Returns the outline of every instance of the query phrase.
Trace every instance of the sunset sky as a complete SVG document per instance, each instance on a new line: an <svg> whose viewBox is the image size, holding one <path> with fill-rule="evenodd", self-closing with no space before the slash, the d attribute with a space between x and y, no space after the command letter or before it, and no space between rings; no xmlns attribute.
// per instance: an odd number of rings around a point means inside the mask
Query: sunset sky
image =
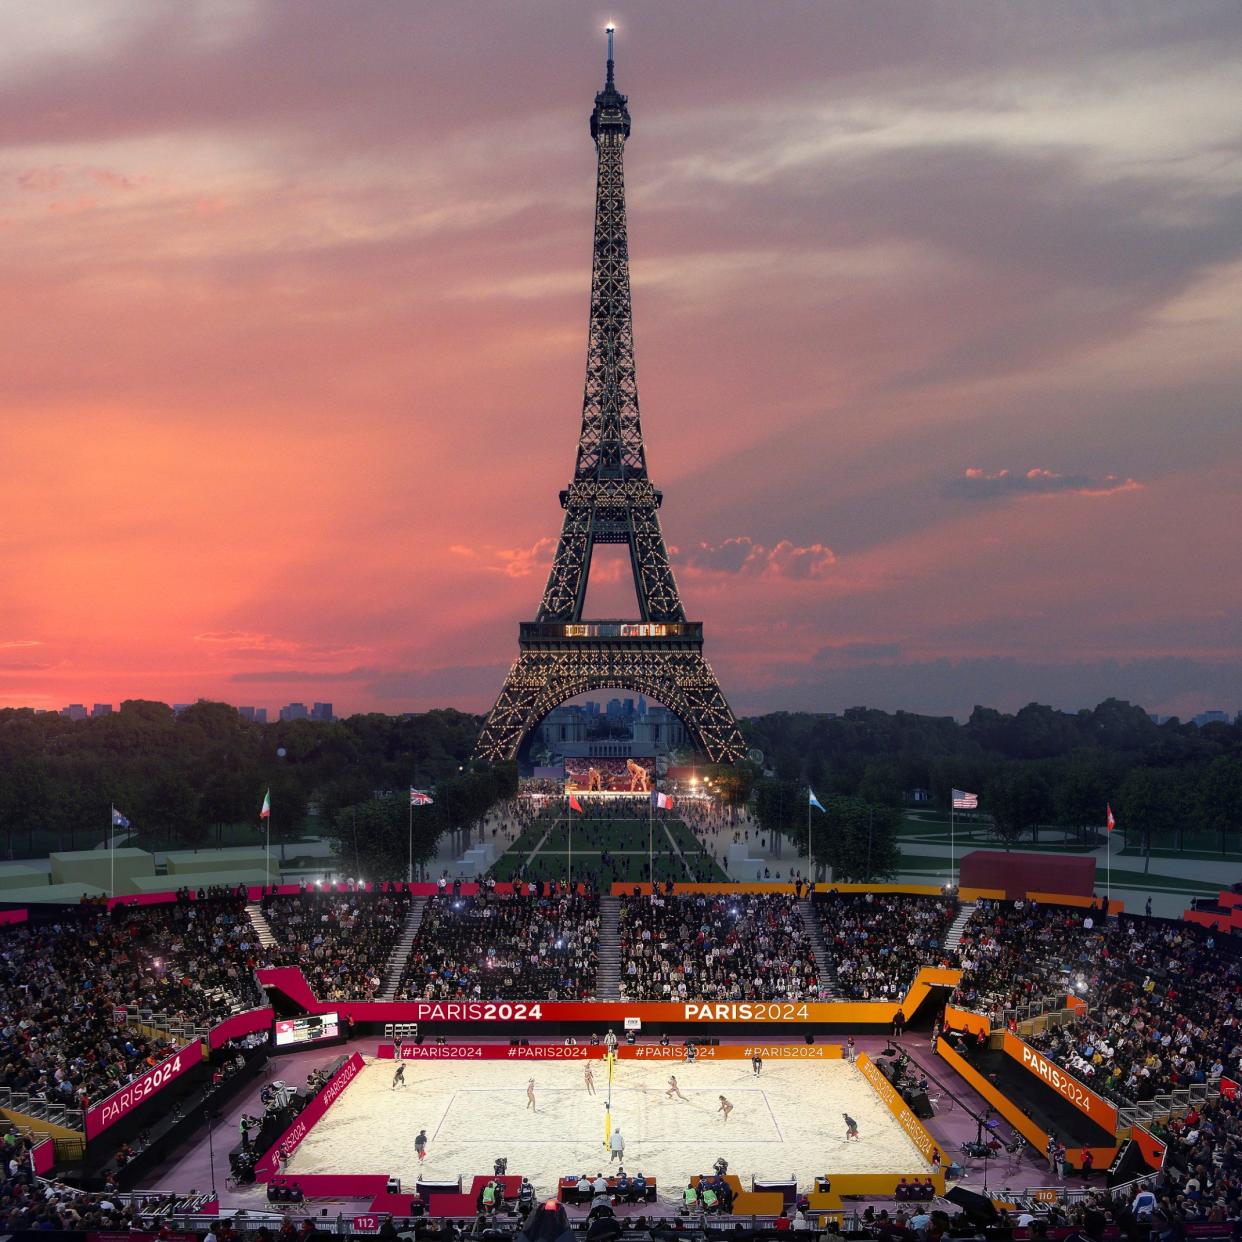
<svg viewBox="0 0 1242 1242"><path fill-rule="evenodd" d="M1237 1L1013 4L898 2L388 3L377 0L8 0L0 20L0 704L48 707L139 697L263 704L330 699L339 711L488 707L538 605L573 464L583 381L594 181L588 114L603 77L603 22L618 21L617 79L634 117L626 158L639 387L649 462L688 615L706 623L707 654L737 712L873 706L965 715L976 702L1013 709L1033 699L1072 709L1114 694L1167 713L1242 708L1242 16ZM597 557L589 614L632 616L633 596L616 557Z"/></svg>

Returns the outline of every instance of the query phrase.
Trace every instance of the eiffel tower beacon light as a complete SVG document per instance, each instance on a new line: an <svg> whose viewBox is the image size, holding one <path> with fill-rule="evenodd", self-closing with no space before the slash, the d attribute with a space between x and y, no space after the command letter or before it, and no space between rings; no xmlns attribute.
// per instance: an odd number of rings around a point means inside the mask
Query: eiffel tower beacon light
<svg viewBox="0 0 1242 1242"><path fill-rule="evenodd" d="M523 741L552 708L582 692L608 688L630 689L662 703L679 717L697 746L713 762L735 762L746 756L743 738L713 672L702 656L703 624L686 619L658 519L663 496L649 481L641 429L634 357L623 162L624 145L632 129L627 98L617 90L614 78L614 27L609 24L606 80L589 120L597 152L597 185L587 364L581 427L573 480L559 495L564 514L562 531L536 620L519 624L519 651L476 745L475 757L491 761L515 759ZM584 620L582 615L594 546L603 543L629 546L639 616L633 620Z"/></svg>

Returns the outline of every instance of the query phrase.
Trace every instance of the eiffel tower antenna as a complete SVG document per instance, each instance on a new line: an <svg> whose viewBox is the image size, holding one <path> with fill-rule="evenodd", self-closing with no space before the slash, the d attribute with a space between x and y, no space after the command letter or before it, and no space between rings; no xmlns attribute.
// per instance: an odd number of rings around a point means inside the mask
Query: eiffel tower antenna
<svg viewBox="0 0 1242 1242"><path fill-rule="evenodd" d="M515 758L523 741L551 709L580 693L601 688L628 688L660 701L680 718L698 747L714 762L736 762L745 756L745 745L733 715L702 652L702 623L687 621L657 516L664 496L649 480L640 421L634 352L623 156L632 125L627 100L615 85L614 25L606 26L608 52L605 86L595 97L589 128L597 150L597 184L587 358L581 425L573 480L559 495L564 514L562 531L535 622L519 625L519 653L476 744L476 757L496 761ZM638 606L637 620L582 620L593 550L597 544L628 545Z"/></svg>

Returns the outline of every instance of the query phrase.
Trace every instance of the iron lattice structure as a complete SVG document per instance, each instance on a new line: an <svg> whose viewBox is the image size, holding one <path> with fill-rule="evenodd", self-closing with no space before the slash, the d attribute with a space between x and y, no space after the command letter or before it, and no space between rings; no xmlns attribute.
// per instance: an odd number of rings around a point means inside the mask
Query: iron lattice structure
<svg viewBox="0 0 1242 1242"><path fill-rule="evenodd" d="M519 652L476 746L476 757L492 761L513 759L526 736L552 708L581 692L607 688L631 689L662 702L682 719L699 748L714 762L734 762L745 756L745 747L735 719L702 652L702 625L687 621L657 515L663 498L648 477L639 413L632 324L623 157L631 126L626 97L615 88L611 30L605 88L597 95L589 124L598 159L594 247L587 361L582 418L574 479L559 497L565 513L561 534L536 621L520 625ZM593 548L600 544L628 544L639 612L638 621L582 621Z"/></svg>

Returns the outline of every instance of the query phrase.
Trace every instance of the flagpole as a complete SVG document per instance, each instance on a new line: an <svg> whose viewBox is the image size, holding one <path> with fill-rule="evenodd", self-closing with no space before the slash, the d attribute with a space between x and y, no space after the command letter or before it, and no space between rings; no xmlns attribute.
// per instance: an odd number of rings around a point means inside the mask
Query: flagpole
<svg viewBox="0 0 1242 1242"><path fill-rule="evenodd" d="M568 815L568 873L569 885L572 889L572 835L573 819L572 808L570 808Z"/></svg>
<svg viewBox="0 0 1242 1242"><path fill-rule="evenodd" d="M270 799L270 791L268 792L269 801L268 814L265 820L265 867L266 887L271 888L270 875L270 832L271 822Z"/></svg>
<svg viewBox="0 0 1242 1242"><path fill-rule="evenodd" d="M812 849L812 827L810 793L810 788L808 785L807 822L808 844L808 879L813 879L815 874L814 869Z"/></svg>
<svg viewBox="0 0 1242 1242"><path fill-rule="evenodd" d="M652 793L649 798L649 880L653 887L652 891L654 892L653 842L653 825L655 801L656 794Z"/></svg>
<svg viewBox="0 0 1242 1242"><path fill-rule="evenodd" d="M955 859L955 792L951 787L950 802L950 886L954 885Z"/></svg>
<svg viewBox="0 0 1242 1242"><path fill-rule="evenodd" d="M412 832L413 806L412 795L409 808L408 847L407 882L412 884L413 880Z"/></svg>
<svg viewBox="0 0 1242 1242"><path fill-rule="evenodd" d="M1106 828L1106 904L1111 905L1111 830Z"/></svg>
<svg viewBox="0 0 1242 1242"><path fill-rule="evenodd" d="M112 803L110 807L109 828L110 881L110 887L109 896L115 899L115 807Z"/></svg>

